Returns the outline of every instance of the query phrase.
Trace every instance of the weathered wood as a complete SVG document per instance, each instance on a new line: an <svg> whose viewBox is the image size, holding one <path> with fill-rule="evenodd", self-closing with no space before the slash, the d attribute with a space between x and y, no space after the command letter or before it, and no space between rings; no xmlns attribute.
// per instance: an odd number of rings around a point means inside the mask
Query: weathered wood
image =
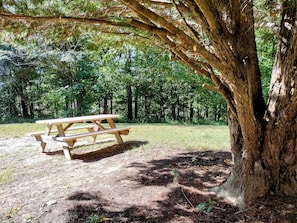
<svg viewBox="0 0 297 223"><path fill-rule="evenodd" d="M121 127L117 128L111 128L103 130L91 132L79 134L75 134L67 136L58 137L54 137L54 140L57 141L70 141L74 139L82 138L96 135L105 134L113 134L117 133L122 132L126 133L129 132L130 127Z"/></svg>
<svg viewBox="0 0 297 223"><path fill-rule="evenodd" d="M56 138L54 136L42 135L41 134L41 138L42 140L40 141L47 143L52 143L56 141L54 138Z"/></svg>
<svg viewBox="0 0 297 223"><path fill-rule="evenodd" d="M119 118L119 115L107 114L105 115L97 115L85 116L77 117L63 118L57 119L39 120L35 122L38 124L48 124L52 125L70 123L84 123L94 121L109 119Z"/></svg>
<svg viewBox="0 0 297 223"><path fill-rule="evenodd" d="M70 150L71 149L67 146L63 146L63 152L66 159L71 160L72 160L72 156Z"/></svg>
<svg viewBox="0 0 297 223"><path fill-rule="evenodd" d="M103 130L98 131L94 131L87 133L77 134L66 136L53 137L51 138L59 144L63 146L63 150L65 158L69 160L72 160L71 149L74 145L77 139L90 136L94 138L95 137L100 134L115 134L119 144L121 144L124 142L123 141L119 133L122 132L126 134L128 132L129 134L129 127L122 127L118 128L111 128Z"/></svg>
<svg viewBox="0 0 297 223"><path fill-rule="evenodd" d="M122 144L123 142L121 135L128 135L130 127L121 127L117 128L113 120L114 118L118 118L120 115L106 114L108 115L96 115L56 119L42 120L36 121L36 123L41 124L46 124L46 130L44 131L26 133L30 136L34 136L36 140L41 142L42 152L44 152L47 142L54 142L63 147L63 151L66 159L72 159L71 150L76 142L78 138L88 137L92 137L95 143L97 135L104 134L114 134L119 144ZM65 135L70 131L78 130L81 129L85 129L89 132L74 134ZM93 125L70 127L76 123L87 123L93 122ZM101 125L102 120L106 120L108 123L110 128L106 128ZM52 126L56 126L56 129L52 130Z"/></svg>
<svg viewBox="0 0 297 223"><path fill-rule="evenodd" d="M115 137L116 137L119 144L123 144L123 141L120 134L119 135L119 131L115 131L117 132L114 132ZM116 126L113 120L114 119L108 118L107 121L109 123L110 127L114 129L115 127L116 129ZM124 130L128 130L126 129L121 129Z"/></svg>
<svg viewBox="0 0 297 223"><path fill-rule="evenodd" d="M129 129L126 130L120 131L119 130L119 134L122 135L128 135L129 133Z"/></svg>
<svg viewBox="0 0 297 223"><path fill-rule="evenodd" d="M91 130L97 127L95 126L97 125L90 125L86 126L79 126L68 128L67 131L71 131L83 129ZM37 131L39 132L34 132L26 133L27 136L32 136L36 137L37 135L37 137L45 134L45 131ZM51 133L57 133L58 131L56 128L55 130L51 130ZM39 141L41 140L36 140Z"/></svg>

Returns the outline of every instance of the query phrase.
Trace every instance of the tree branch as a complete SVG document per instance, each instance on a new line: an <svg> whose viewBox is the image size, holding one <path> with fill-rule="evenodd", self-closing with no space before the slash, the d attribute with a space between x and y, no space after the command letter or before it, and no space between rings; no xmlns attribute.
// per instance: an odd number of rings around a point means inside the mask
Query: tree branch
<svg viewBox="0 0 297 223"><path fill-rule="evenodd" d="M240 20L240 1L236 0L230 0L231 11L230 9L231 13L232 11L233 21L235 22L234 29L234 33L235 33L239 30L240 22L241 18Z"/></svg>
<svg viewBox="0 0 297 223"><path fill-rule="evenodd" d="M206 31L209 28L206 20L198 6L191 0L184 0L184 1L190 10L193 15L193 20L195 21L202 26Z"/></svg>
<svg viewBox="0 0 297 223"><path fill-rule="evenodd" d="M62 17L38 16L34 16L20 15L4 13L0 12L0 18L5 20L9 20L20 21L20 20L28 22L37 22L50 23L48 22L57 23L67 23L72 22L85 23L97 25L105 25L119 27L124 27L123 23L115 22L108 20L110 19L104 18L92 18L72 17Z"/></svg>
<svg viewBox="0 0 297 223"><path fill-rule="evenodd" d="M150 10L146 8L135 0L119 0L122 2L130 8L138 15L140 14L141 15L148 18L158 26L162 27L168 31L167 35L172 37L173 38L178 38L180 42L187 43L193 50L194 46L197 50L197 54L198 54L207 61L212 64L216 67L218 67L220 63L218 58L213 54L206 50L204 46L200 44L196 41L191 38L187 35L181 30L176 27L171 23L167 21L162 17Z"/></svg>
<svg viewBox="0 0 297 223"><path fill-rule="evenodd" d="M216 32L220 30L221 28L219 25L218 21L217 23L217 17L215 8L211 6L211 1L207 0L195 0L196 5L199 7L202 13L207 21L210 28L214 33L214 31Z"/></svg>
<svg viewBox="0 0 297 223"><path fill-rule="evenodd" d="M189 30L196 39L197 41L199 40L199 36L197 32L189 25L186 19L179 8L179 7L175 2L175 0L173 0L173 3L180 16L185 24L187 29ZM178 5L182 5L183 4L181 3ZM183 5L185 8L186 6Z"/></svg>
<svg viewBox="0 0 297 223"><path fill-rule="evenodd" d="M172 2L168 1L164 1L150 0L141 0L141 2L151 5L161 6L165 7L172 6Z"/></svg>
<svg viewBox="0 0 297 223"><path fill-rule="evenodd" d="M179 32L179 30L172 24L167 21L162 17L158 15L152 11L148 9L134 0L120 0L120 1L131 9L137 14L145 17L151 20L155 25L160 26L164 28L169 32L173 34L175 34Z"/></svg>

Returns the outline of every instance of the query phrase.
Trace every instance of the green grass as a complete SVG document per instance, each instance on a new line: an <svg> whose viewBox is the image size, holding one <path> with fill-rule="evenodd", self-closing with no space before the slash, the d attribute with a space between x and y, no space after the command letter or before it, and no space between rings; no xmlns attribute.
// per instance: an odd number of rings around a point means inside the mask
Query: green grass
<svg viewBox="0 0 297 223"><path fill-rule="evenodd" d="M178 147L189 149L200 149L204 150L211 149L219 150L222 149L224 150L229 148L229 134L227 126L215 125L190 125L154 124L130 124L119 123L118 126L125 126L127 125L131 127L130 134L127 136L123 136L124 141L144 141L148 143L144 146L148 148L157 147L168 146L177 148ZM45 129L46 126L32 123L23 123L21 124L0 124L0 138L8 138L24 136L26 133L36 131L41 131Z"/></svg>
<svg viewBox="0 0 297 223"><path fill-rule="evenodd" d="M3 138L8 138L24 136L25 134L29 132L40 131L45 130L45 126L36 124L34 123L21 123L19 124L0 124L0 139Z"/></svg>
<svg viewBox="0 0 297 223"><path fill-rule="evenodd" d="M222 149L224 150L230 148L229 133L227 126L201 125L179 125L157 124L129 124L131 128L129 136L125 136L125 140L138 141L147 141L149 147L164 146L176 147L180 147L188 149L201 149L205 150L210 149L218 150Z"/></svg>

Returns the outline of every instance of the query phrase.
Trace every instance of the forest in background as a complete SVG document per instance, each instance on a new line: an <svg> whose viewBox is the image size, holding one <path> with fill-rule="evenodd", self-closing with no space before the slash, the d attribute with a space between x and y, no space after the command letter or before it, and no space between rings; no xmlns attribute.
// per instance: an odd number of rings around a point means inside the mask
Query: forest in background
<svg viewBox="0 0 297 223"><path fill-rule="evenodd" d="M120 37L107 37L96 33L96 37L84 36L76 36L56 42L46 41L40 37L34 37L24 45L19 41L12 43L0 43L0 112L1 122L10 122L18 120L29 120L47 118L53 118L94 114L111 113L120 114L124 121L147 122L163 122L174 121L200 123L212 123L217 122L226 123L227 108L223 98L215 92L202 87L208 80L197 75L189 68L177 62L167 54L156 48L149 46L142 42L138 42L138 44L124 43ZM275 38L273 34L258 29L258 49L260 53L260 61L265 59L265 64L261 63L264 89L267 91L270 82L264 78L271 73L275 45L266 45L265 38Z"/></svg>

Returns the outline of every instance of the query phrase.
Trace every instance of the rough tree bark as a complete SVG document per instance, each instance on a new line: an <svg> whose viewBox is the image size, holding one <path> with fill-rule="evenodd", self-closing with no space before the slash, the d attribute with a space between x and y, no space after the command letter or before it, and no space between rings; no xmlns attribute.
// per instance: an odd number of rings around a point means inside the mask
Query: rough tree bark
<svg viewBox="0 0 297 223"><path fill-rule="evenodd" d="M242 103L248 103L244 106L238 106L239 102L235 100L237 114L229 112L229 124L231 139L231 146L235 161L235 165L232 173L230 177L221 188L220 194L227 194L233 196L240 206L244 206L247 202L264 195L268 193L272 194L281 195L297 196L297 164L296 159L297 149L296 145L297 127L296 123L297 113L296 83L297 67L297 39L296 32L297 28L296 19L296 2L293 6L288 2L284 2L280 34L280 40L273 70L270 89L269 98L266 109L263 105L258 96L263 98L259 91L256 95L255 100L246 99L245 95L251 95L248 93L235 94L241 96ZM258 66L250 65L251 71ZM266 111L264 115L262 111Z"/></svg>
<svg viewBox="0 0 297 223"><path fill-rule="evenodd" d="M182 34L170 23L163 20L134 1L122 0L126 5L141 16L144 16L175 35L165 34L161 32L156 33L163 42L167 44L177 59L190 66L199 73L209 78L216 85L207 87L219 91L225 98L229 107L229 123L231 138L231 145L234 156L235 164L233 172L228 180L222 186L220 191L233 197L239 206L245 206L249 201L269 193L292 195L296 196L297 189L295 165L295 157L296 113L297 109L295 97L296 55L296 1L284 1L281 7L283 11L281 25L279 50L274 67L274 72L271 85L270 98L267 105L267 112L262 93L260 74L255 41L254 26L253 3L249 1L242 2L238 1L221 2L211 1L195 1L196 5L192 2L186 1L187 7L196 12L195 16L199 18L212 48L205 51L206 47L202 48L198 42L194 42L193 52L198 52L204 61L194 60L176 43L182 42L188 48L192 44L187 35ZM226 13L220 16L220 10ZM206 60L211 67L204 64ZM215 74L217 69L221 75ZM197 36L194 30L190 30ZM178 40L172 41L173 37Z"/></svg>
<svg viewBox="0 0 297 223"><path fill-rule="evenodd" d="M286 1L283 6L284 10L281 23L281 27L279 37L279 42L271 79L270 90L268 105L265 117L266 121L265 138L263 149L263 164L266 168L268 172L268 176L269 190L276 194L281 194L293 196L297 196L297 146L296 142L297 130L297 79L297 15L297 5L296 1Z"/></svg>

